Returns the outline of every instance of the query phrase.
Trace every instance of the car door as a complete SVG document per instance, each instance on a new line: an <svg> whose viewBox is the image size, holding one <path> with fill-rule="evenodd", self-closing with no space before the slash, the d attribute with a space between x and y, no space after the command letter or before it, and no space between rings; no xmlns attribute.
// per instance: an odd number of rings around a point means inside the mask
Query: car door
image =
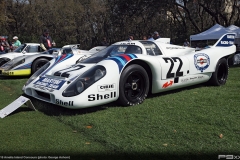
<svg viewBox="0 0 240 160"><path fill-rule="evenodd" d="M160 60L161 68L161 78L162 80L173 79L180 77L187 76L185 75L189 74L189 62L187 58L183 56L177 57L171 56L167 57L165 56L158 59Z"/></svg>

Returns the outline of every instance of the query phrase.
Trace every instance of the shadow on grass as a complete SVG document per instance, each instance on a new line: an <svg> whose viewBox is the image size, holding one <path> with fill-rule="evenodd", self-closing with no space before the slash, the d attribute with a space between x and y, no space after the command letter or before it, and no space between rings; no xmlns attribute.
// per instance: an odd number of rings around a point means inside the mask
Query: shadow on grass
<svg viewBox="0 0 240 160"><path fill-rule="evenodd" d="M69 116L76 115L81 115L95 112L99 111L104 110L111 107L117 107L115 103L116 102L114 102L107 104L94 107L85 108L79 109L70 109L60 106L50 103L38 100L38 99L31 97L30 97L27 95L23 94L22 96L24 96L30 99L34 106L38 111L42 112L47 115L52 116L56 116L65 115ZM23 111L22 108L19 108L18 111L19 112ZM29 110L31 110L30 107Z"/></svg>
<svg viewBox="0 0 240 160"><path fill-rule="evenodd" d="M147 98L147 99L151 99L157 97L166 95L170 94L177 93L188 90L190 90L203 87L213 87L205 83L201 83L203 84L198 84L182 88L171 90L158 93L153 94L149 94Z"/></svg>
<svg viewBox="0 0 240 160"><path fill-rule="evenodd" d="M238 65L234 65L228 66L231 68L235 68L240 67L240 64L236 64Z"/></svg>
<svg viewBox="0 0 240 160"><path fill-rule="evenodd" d="M0 80L3 79L5 80L10 79L28 79L31 77L29 76L4 76L0 75Z"/></svg>

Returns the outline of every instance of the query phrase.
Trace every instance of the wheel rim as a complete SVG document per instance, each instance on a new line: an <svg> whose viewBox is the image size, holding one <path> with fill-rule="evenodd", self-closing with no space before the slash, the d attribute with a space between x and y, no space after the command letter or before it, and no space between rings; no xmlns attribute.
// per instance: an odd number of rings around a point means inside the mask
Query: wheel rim
<svg viewBox="0 0 240 160"><path fill-rule="evenodd" d="M225 82L227 75L227 68L224 66L226 65L220 64L218 71L217 78L219 82L220 84L221 82L221 84Z"/></svg>
<svg viewBox="0 0 240 160"><path fill-rule="evenodd" d="M137 71L135 71L131 73L130 74L127 78L124 86L124 92L125 96L129 101L134 102L136 101L143 96L145 90L144 85L145 80L144 75Z"/></svg>
<svg viewBox="0 0 240 160"><path fill-rule="evenodd" d="M47 63L46 61L40 61L36 66L36 70L35 71L39 70L39 69Z"/></svg>

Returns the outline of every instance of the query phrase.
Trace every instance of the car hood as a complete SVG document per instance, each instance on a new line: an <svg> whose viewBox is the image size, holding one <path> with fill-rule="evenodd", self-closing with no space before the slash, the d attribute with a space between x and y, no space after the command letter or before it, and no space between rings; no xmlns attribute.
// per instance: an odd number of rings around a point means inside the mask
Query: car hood
<svg viewBox="0 0 240 160"><path fill-rule="evenodd" d="M1 54L0 57L9 57L22 55L22 53L14 52L9 53Z"/></svg>
<svg viewBox="0 0 240 160"><path fill-rule="evenodd" d="M86 64L80 63L81 60L85 58L87 58L91 55L79 55L69 54L67 55L63 55L53 59L49 62L51 63L49 67L44 71L40 75L40 77L46 76L58 79L73 79L76 77L77 77L94 65L96 64L92 63L94 64Z"/></svg>
<svg viewBox="0 0 240 160"><path fill-rule="evenodd" d="M74 80L81 75L86 71L88 70L96 64L84 64L78 63L80 64L73 65L64 69L58 70L51 70L45 74L43 75L46 77L51 77L53 79L65 79L67 81L72 81Z"/></svg>

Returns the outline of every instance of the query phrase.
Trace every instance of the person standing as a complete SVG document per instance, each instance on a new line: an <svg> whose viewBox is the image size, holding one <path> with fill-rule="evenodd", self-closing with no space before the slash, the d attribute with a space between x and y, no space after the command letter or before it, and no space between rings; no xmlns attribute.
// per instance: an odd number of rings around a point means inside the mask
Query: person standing
<svg viewBox="0 0 240 160"><path fill-rule="evenodd" d="M156 31L154 33L153 39L154 37L154 40L161 38L160 37L159 33Z"/></svg>
<svg viewBox="0 0 240 160"><path fill-rule="evenodd" d="M106 37L103 37L103 39L101 43L102 46L109 46L109 42L108 42Z"/></svg>
<svg viewBox="0 0 240 160"><path fill-rule="evenodd" d="M149 32L148 37L148 41L154 41L154 39L151 32L150 34Z"/></svg>
<svg viewBox="0 0 240 160"><path fill-rule="evenodd" d="M15 36L13 37L14 43L13 41L12 48L13 50L17 48L21 45L21 42L19 41L17 36Z"/></svg>
<svg viewBox="0 0 240 160"><path fill-rule="evenodd" d="M10 45L9 44L6 40L6 38L2 37L0 37L0 52L3 53L8 53L9 49L10 49Z"/></svg>
<svg viewBox="0 0 240 160"><path fill-rule="evenodd" d="M53 41L50 35L49 36L49 31L50 30L46 29L42 32L44 33L40 36L40 40L39 44L40 42L40 47L45 51L51 49L53 45L54 46L55 46L55 42L54 44Z"/></svg>
<svg viewBox="0 0 240 160"><path fill-rule="evenodd" d="M189 47L190 45L190 44L186 38L185 41L183 44L184 47Z"/></svg>
<svg viewBox="0 0 240 160"><path fill-rule="evenodd" d="M128 38L129 41L134 40L134 38L133 34L130 34Z"/></svg>
<svg viewBox="0 0 240 160"><path fill-rule="evenodd" d="M147 40L147 36L143 35L143 39L142 37L143 40Z"/></svg>

